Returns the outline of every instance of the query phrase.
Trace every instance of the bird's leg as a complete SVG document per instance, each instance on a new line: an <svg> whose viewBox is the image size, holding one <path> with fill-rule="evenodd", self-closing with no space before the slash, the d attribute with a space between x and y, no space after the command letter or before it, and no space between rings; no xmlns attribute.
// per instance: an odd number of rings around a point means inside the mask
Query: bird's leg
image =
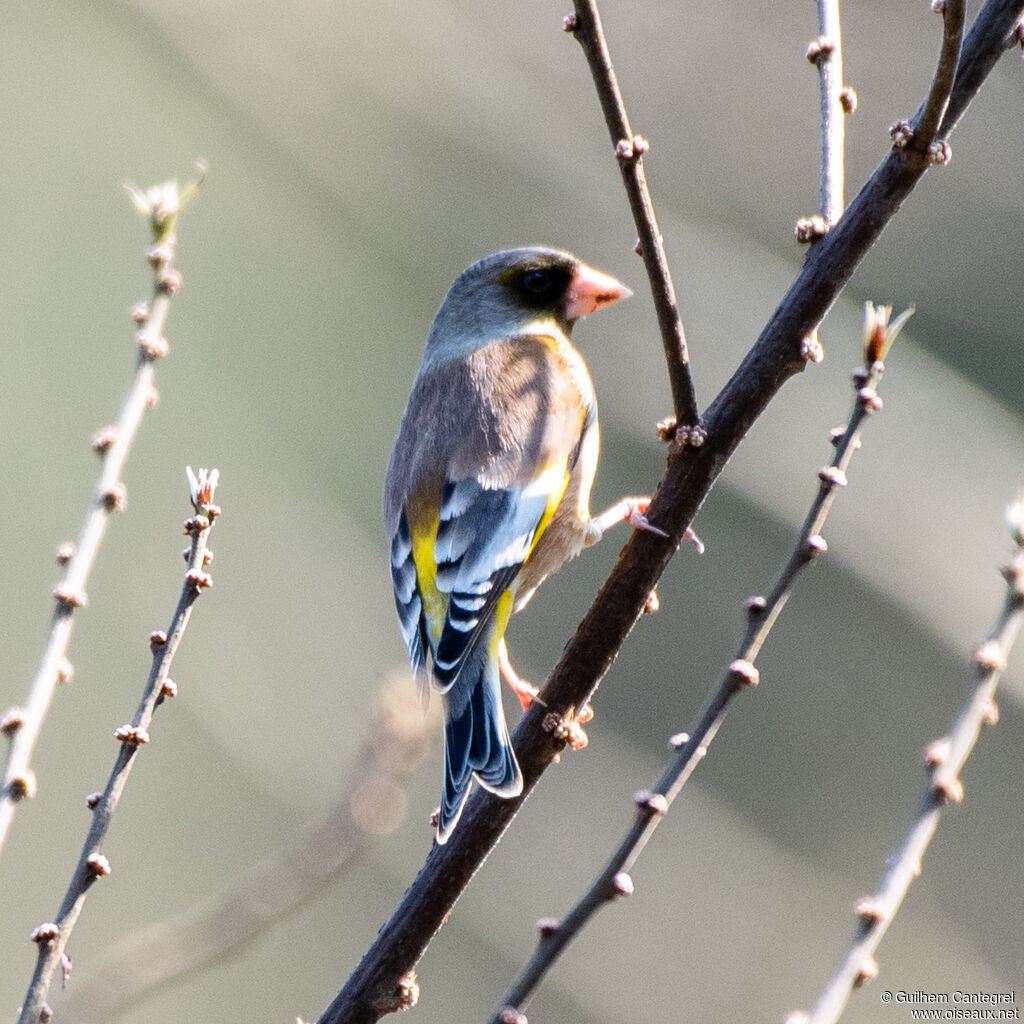
<svg viewBox="0 0 1024 1024"><path fill-rule="evenodd" d="M651 499L646 497L624 497L602 513L589 519L586 526L585 545L589 547L598 542L608 528L625 521L635 529L651 532L664 537L669 535L662 530L654 526L647 520L646 515Z"/></svg>
<svg viewBox="0 0 1024 1024"><path fill-rule="evenodd" d="M498 655L499 669L502 676L515 694L524 711L528 710L534 700L542 704L538 697L538 689L518 675L511 664L505 640L502 638L499 644Z"/></svg>
<svg viewBox="0 0 1024 1024"><path fill-rule="evenodd" d="M597 516L590 518L585 527L585 546L590 547L601 539L605 530L621 522L626 522L635 529L650 532L663 537L669 537L667 533L649 522L646 515L651 499L647 497L625 497ZM688 527L683 534L684 538L694 543L699 553L703 554L704 546L694 531Z"/></svg>

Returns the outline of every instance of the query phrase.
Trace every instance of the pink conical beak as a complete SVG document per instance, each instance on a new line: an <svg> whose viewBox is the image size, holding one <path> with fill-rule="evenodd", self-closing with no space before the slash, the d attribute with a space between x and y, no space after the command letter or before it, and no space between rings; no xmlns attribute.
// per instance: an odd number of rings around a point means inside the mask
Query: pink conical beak
<svg viewBox="0 0 1024 1024"><path fill-rule="evenodd" d="M570 322L633 295L632 291L616 279L586 264L581 263L572 278L566 296L565 316Z"/></svg>

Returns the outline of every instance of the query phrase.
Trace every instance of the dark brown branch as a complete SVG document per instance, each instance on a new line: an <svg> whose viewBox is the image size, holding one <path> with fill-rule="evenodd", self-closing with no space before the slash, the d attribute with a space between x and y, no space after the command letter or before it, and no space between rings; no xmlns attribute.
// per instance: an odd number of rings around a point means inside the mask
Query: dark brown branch
<svg viewBox="0 0 1024 1024"><path fill-rule="evenodd" d="M746 357L702 418L708 441L701 447L685 447L671 458L648 515L672 536L667 541L647 532L635 534L623 550L616 565L559 661L541 695L545 707L534 706L520 724L512 738L524 776L524 795L507 801L478 790L470 797L459 826L445 846L434 846L419 874L347 982L319 1019L320 1024L364 1024L407 1005L414 967L467 884L562 744L543 728L545 714L565 715L582 706L592 695L643 610L652 589L670 561L686 529L737 445L786 380L804 366L802 343L816 329L862 259L929 166L927 155L894 147L833 229L811 248L797 278ZM989 0L969 32L947 111L947 120L954 125L1000 56L1024 11L1024 0Z"/></svg>
<svg viewBox="0 0 1024 1024"><path fill-rule="evenodd" d="M677 425L685 427L697 426L699 415L683 326L679 315L675 291L645 176L642 157L649 145L647 140L633 134L605 38L596 0L574 0L575 15L566 20L566 28L571 29L586 56L616 154L639 239L639 251L647 273L665 353Z"/></svg>

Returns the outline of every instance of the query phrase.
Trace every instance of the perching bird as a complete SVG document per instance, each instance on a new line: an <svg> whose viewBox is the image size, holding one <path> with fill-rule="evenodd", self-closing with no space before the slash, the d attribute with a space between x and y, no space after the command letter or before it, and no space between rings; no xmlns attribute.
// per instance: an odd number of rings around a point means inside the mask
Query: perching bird
<svg viewBox="0 0 1024 1024"><path fill-rule="evenodd" d="M456 279L435 317L391 459L386 482L385 507L393 584L400 625L414 672L425 671L430 657L433 687L443 695L445 770L436 841L444 844L459 818L474 775L486 789L507 798L521 794L523 779L511 747L502 707L499 675L505 674L526 708L536 691L512 672L503 638L510 615L524 606L542 581L619 520L660 533L646 522L647 499L625 498L602 515L590 517L589 495L597 464L599 443L596 400L587 367L568 339L576 320L632 294L623 284L560 250L535 247L499 251L473 264Z"/></svg>

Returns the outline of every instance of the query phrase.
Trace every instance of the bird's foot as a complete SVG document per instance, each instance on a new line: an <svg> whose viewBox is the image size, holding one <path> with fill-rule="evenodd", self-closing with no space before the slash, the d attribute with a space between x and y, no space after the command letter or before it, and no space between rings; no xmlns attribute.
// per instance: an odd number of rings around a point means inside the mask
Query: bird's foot
<svg viewBox="0 0 1024 1024"><path fill-rule="evenodd" d="M534 700L544 706L544 702L539 699L539 690L527 681L521 678L511 664L505 642L503 638L499 645L498 655L499 667L502 677L518 699L524 711L528 711Z"/></svg>
<svg viewBox="0 0 1024 1024"><path fill-rule="evenodd" d="M600 540L605 530L620 522L626 522L635 529L653 533L663 537L668 537L667 533L649 522L646 516L651 501L650 497L625 497L602 513L589 519L584 545L590 546Z"/></svg>

